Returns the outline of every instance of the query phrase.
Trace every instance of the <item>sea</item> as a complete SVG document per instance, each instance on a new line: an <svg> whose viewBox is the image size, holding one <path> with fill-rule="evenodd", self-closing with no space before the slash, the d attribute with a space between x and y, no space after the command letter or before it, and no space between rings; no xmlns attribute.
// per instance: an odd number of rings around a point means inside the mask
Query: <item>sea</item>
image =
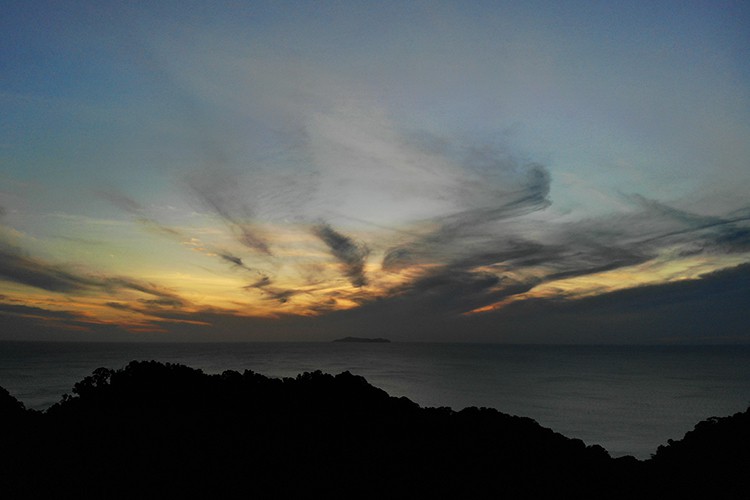
<svg viewBox="0 0 750 500"><path fill-rule="evenodd" d="M727 416L750 407L750 346L545 346L435 343L133 343L16 342L0 341L0 384L29 408L44 410L71 392L73 385L99 367L120 368L132 360L152 360L184 364L211 373L249 370L271 377L292 377L304 372L319 370L333 374L347 371L363 377L392 396L404 396L424 407L450 407L457 410L470 406L494 408L505 413L533 418L540 424L572 438L603 446L614 457L630 455L640 459L648 458L669 439L680 439L698 422L712 416Z"/></svg>

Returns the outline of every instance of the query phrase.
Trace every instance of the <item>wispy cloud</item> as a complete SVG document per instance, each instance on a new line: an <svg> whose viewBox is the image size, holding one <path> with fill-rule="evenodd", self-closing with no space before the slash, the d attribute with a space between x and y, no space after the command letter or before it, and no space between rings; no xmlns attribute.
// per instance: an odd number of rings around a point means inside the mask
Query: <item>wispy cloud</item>
<svg viewBox="0 0 750 500"><path fill-rule="evenodd" d="M238 190L238 180L236 175L226 170L212 168L206 171L194 173L189 179L189 184L202 203L225 222L232 232L234 236L241 244L254 251L268 256L272 255L266 235L258 228L254 221L254 200L249 199L248 195Z"/></svg>
<svg viewBox="0 0 750 500"><path fill-rule="evenodd" d="M522 164L493 148L467 148L456 161L466 168L466 178L456 181L453 189L457 197L457 204L465 205L463 209L449 213L433 219L430 224L437 228L411 241L394 246L386 251L382 264L383 270L396 271L426 261L445 262L455 255L465 253L467 244L477 245L496 238L496 234L502 230L497 224L546 208L550 203L547 197L550 189L550 177L546 167L536 163Z"/></svg>
<svg viewBox="0 0 750 500"><path fill-rule="evenodd" d="M211 256L215 256L235 267L264 276L264 272L247 265L242 258L223 248L213 245L207 245L200 243L183 230L168 226L151 217L147 216L145 207L123 193L114 189L100 190L100 194L117 206L134 216L136 221L148 229L181 243L186 244L191 248Z"/></svg>
<svg viewBox="0 0 750 500"><path fill-rule="evenodd" d="M486 224L480 216L474 226L470 218L463 220L464 226L447 224L417 240L391 249L384 255L383 270L393 272L412 272L415 277L389 292L400 301L411 301L415 304L436 304L431 309L434 314L442 315L449 311L464 312L503 300L514 295L524 294L539 285L572 278L598 275L605 272L644 264L666 253L683 256L705 253L713 258L750 251L750 228L744 210L735 211L732 217L703 217L637 197L635 209L630 214L609 216L566 223L544 220L525 223L513 220L501 221L499 225ZM537 234L536 239L530 239L528 234Z"/></svg>
<svg viewBox="0 0 750 500"><path fill-rule="evenodd" d="M85 319L81 316L69 311L56 311L38 307L19 304L14 304L0 303L0 315L11 315L39 319L64 321L79 321Z"/></svg>
<svg viewBox="0 0 750 500"><path fill-rule="evenodd" d="M116 276L106 276L82 273L36 258L24 254L21 249L0 242L0 276L6 280L31 287L58 293L115 293L119 290L130 290L140 292L153 298L144 300L148 303L161 306L180 307L187 305L188 301L180 297L176 293L154 284L126 277Z"/></svg>
<svg viewBox="0 0 750 500"><path fill-rule="evenodd" d="M333 229L330 225L324 223L313 226L313 234L319 238L327 247L331 253L339 262L343 272L349 279L352 285L356 287L362 287L368 284L364 268L369 251L366 245L356 242L352 239Z"/></svg>
<svg viewBox="0 0 750 500"><path fill-rule="evenodd" d="M296 295L307 293L311 297L299 311L322 313L337 309L339 299L362 305L374 300L406 304L441 315L481 310L515 296L523 296L540 285L641 265L667 252L683 257L703 253L723 254L747 252L750 246L749 212L743 208L725 216L694 214L636 194L624 198L630 208L627 212L569 221L544 211L550 206L551 175L541 163L520 161L496 145L485 146L423 135L417 139L394 128L384 115L345 110L315 115L308 142L302 145L313 160L316 175L303 204L290 204L285 214L297 222L296 230L308 230L323 243L355 290L341 297L342 291L275 285L276 279L248 263L259 257L274 262L275 268L304 268L304 259L297 257L293 265L271 252L269 242L274 240L273 223L259 231L258 214L268 212L249 184L253 184L255 170L249 170L243 178L222 166L192 174L188 184L201 203L224 221L235 239L253 252L249 259L210 245L202 245L200 250L258 276L244 289L259 291L264 300L286 304ZM165 234L185 241L186 236L148 216L142 206L119 193L108 198L141 221ZM360 232L364 241L356 241L326 222L309 225L315 213L355 221L368 220L370 231ZM373 247L382 258L381 269L368 276L364 269ZM383 285L379 275L399 275L398 285ZM378 287L362 288L376 282ZM437 213L430 218L420 214Z"/></svg>
<svg viewBox="0 0 750 500"><path fill-rule="evenodd" d="M84 291L101 284L95 279L72 272L63 268L25 255L21 249L0 242L0 276L14 282L54 292L63 292Z"/></svg>
<svg viewBox="0 0 750 500"><path fill-rule="evenodd" d="M113 290L122 288L137 291L155 298L150 299L140 299L143 303L160 306L178 307L182 307L190 303L173 292L155 284L141 281L130 278L118 277L106 277L101 279L101 286L106 289Z"/></svg>

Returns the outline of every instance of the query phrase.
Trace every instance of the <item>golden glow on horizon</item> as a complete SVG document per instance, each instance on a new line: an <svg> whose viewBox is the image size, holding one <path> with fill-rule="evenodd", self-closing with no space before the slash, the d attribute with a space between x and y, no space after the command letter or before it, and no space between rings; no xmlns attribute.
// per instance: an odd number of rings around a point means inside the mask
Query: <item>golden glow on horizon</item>
<svg viewBox="0 0 750 500"><path fill-rule="evenodd" d="M739 255L732 257L723 256L715 259L706 256L676 260L656 259L634 266L572 278L552 281L541 284L524 293L514 295L498 302L469 311L465 314L484 313L500 309L514 302L530 299L557 298L572 300L610 293L616 291L643 286L663 284L683 280L697 279L702 275L747 262L749 255Z"/></svg>
<svg viewBox="0 0 750 500"><path fill-rule="evenodd" d="M71 290L59 294L8 281L0 298L0 304L30 308L11 313L71 329L85 329L85 324L111 325L133 332L167 332L160 324L176 323L210 326L210 322L201 318L208 314L274 319L284 316L316 316L359 307L374 300L408 292L410 284L445 268L445 263L427 259L397 272L386 272L380 267L386 250L403 238L402 233L378 229L346 233L355 242L375 242L377 248L370 248L363 269L368 285L354 287L344 265L313 232L310 224L266 224L262 230L274 234L273 256L254 252L239 244L225 228L209 227L177 228L174 234L143 229L143 224L104 220L94 226L105 232L101 238L117 235L100 244L87 237L40 241L19 231L3 230L29 248L47 250L29 253L64 255L71 264L65 267L38 260L53 269L65 269L85 278L106 284L91 289ZM471 273L487 273L498 277L497 291L528 283L540 283L527 291L462 313L468 315L498 310L511 303L530 299L551 298L573 300L631 288L696 278L703 274L747 262L750 254L702 254L698 257L679 258L679 249L665 248L659 257L638 265L571 278L546 281L551 271L543 265L514 268L512 261L470 268Z"/></svg>

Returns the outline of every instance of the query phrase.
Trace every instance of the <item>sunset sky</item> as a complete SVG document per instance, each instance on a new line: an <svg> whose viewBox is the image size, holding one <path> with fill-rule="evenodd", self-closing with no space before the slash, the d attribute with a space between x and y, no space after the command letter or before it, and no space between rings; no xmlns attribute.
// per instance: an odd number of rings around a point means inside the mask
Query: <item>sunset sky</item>
<svg viewBox="0 0 750 500"><path fill-rule="evenodd" d="M750 334L750 4L741 1L673 2L240 2L77 2L9 1L0 6L0 339L89 340L326 340L347 335L380 336L396 340L556 343L749 343Z"/></svg>

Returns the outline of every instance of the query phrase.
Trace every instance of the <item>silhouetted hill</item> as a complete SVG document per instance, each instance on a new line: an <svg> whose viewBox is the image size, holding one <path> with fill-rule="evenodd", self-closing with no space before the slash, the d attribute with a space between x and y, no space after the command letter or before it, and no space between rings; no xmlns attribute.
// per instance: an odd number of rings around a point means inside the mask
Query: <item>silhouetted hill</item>
<svg viewBox="0 0 750 500"><path fill-rule="evenodd" d="M12 420L17 420L25 417L26 411L25 406L11 395L9 393L6 389L0 387L0 414L5 421Z"/></svg>
<svg viewBox="0 0 750 500"><path fill-rule="evenodd" d="M748 498L750 491L747 478L750 473L750 407L745 412L722 418L713 417L699 423L679 441L668 440L667 446L660 446L651 460L654 474L658 477L668 478L664 483L669 486L661 490L666 494L683 496L700 496L704 498Z"/></svg>
<svg viewBox="0 0 750 500"><path fill-rule="evenodd" d="M347 371L335 376L316 372L283 379L268 378L250 371L208 375L187 366L135 361L119 371L100 368L74 386L73 393L43 413L27 411L6 392L0 391L0 415L10 423L3 426L0 490L12 494L5 498L63 496L110 498L150 498L167 496L376 498L393 497L625 498L654 497L672 487L661 478L677 481L684 453L677 442L660 449L654 460L611 459L603 448L565 437L539 425L531 419L507 415L491 409L468 408L458 412L447 408L422 408L405 398L395 398ZM717 438L700 424L684 442L702 449ZM725 431L747 438L747 413ZM730 470L737 471L748 465L746 453L733 455L743 462Z"/></svg>

